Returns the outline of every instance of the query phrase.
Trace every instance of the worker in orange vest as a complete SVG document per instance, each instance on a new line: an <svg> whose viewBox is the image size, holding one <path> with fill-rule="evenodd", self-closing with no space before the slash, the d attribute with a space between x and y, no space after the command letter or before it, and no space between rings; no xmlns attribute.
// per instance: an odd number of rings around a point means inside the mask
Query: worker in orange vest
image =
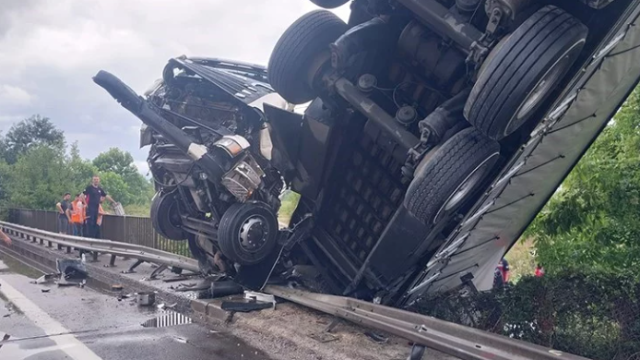
<svg viewBox="0 0 640 360"><path fill-rule="evenodd" d="M82 198L82 194L77 194L74 200L71 205L71 221L73 225L73 235L78 236L83 236L84 232L83 230L86 217L86 207Z"/></svg>

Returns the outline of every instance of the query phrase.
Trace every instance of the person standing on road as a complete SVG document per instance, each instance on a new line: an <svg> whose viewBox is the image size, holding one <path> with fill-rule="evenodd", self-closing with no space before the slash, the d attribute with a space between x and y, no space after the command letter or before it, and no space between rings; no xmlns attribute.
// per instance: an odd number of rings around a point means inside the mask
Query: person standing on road
<svg viewBox="0 0 640 360"><path fill-rule="evenodd" d="M57 203L56 206L59 214L58 219L58 230L60 234L70 234L70 228L71 212L70 214L71 205L69 201L71 196L70 193L64 193L63 200Z"/></svg>
<svg viewBox="0 0 640 360"><path fill-rule="evenodd" d="M100 203L100 199L104 197L114 205L118 203L100 187L100 176L94 175L92 179L92 183L85 189L84 193L86 201L87 229L87 237L97 238L98 234L98 227L97 223L98 219Z"/></svg>

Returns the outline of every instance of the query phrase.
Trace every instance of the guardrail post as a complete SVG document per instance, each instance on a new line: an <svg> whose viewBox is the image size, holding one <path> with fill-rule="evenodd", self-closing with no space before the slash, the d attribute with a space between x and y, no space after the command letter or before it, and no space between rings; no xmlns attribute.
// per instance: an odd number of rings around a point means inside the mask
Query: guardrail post
<svg viewBox="0 0 640 360"><path fill-rule="evenodd" d="M97 251L93 251L92 254L92 258L94 262L97 262L98 260L98 253Z"/></svg>
<svg viewBox="0 0 640 360"><path fill-rule="evenodd" d="M69 254L71 253L72 249L72 247L71 246L67 246L66 249L66 253Z"/></svg>
<svg viewBox="0 0 640 360"><path fill-rule="evenodd" d="M39 240L40 245L44 245L44 241L41 237Z"/></svg>
<svg viewBox="0 0 640 360"><path fill-rule="evenodd" d="M57 250L61 251L63 248L64 247L60 244L57 244Z"/></svg>
<svg viewBox="0 0 640 360"><path fill-rule="evenodd" d="M48 247L52 247L53 245L51 241L50 240L46 242L49 243L47 245Z"/></svg>
<svg viewBox="0 0 640 360"><path fill-rule="evenodd" d="M111 255L110 258L109 266L111 267L115 267L116 255Z"/></svg>

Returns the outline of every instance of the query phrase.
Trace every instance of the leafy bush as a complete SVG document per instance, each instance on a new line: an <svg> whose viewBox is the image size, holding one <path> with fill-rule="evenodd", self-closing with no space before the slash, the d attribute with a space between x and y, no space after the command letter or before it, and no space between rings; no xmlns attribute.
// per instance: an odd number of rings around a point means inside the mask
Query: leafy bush
<svg viewBox="0 0 640 360"><path fill-rule="evenodd" d="M453 294L424 299L415 305L414 311L518 339L597 360L628 360L640 358L640 283L634 274L586 271L548 275L542 278L525 276L518 283L488 292L479 293Z"/></svg>

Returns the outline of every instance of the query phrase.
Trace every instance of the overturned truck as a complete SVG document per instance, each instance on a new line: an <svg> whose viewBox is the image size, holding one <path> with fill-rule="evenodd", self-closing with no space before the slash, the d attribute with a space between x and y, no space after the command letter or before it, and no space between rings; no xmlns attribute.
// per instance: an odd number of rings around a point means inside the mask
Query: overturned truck
<svg viewBox="0 0 640 360"><path fill-rule="evenodd" d="M489 208L481 203L496 189L505 192L505 175L513 176L524 164L514 162L537 136L558 123L576 99L568 93L593 61L606 61L607 54L626 39L618 33L627 27L638 4L627 0L570 0L559 3L540 0L353 0L348 24L326 10L311 11L292 24L275 46L267 67L219 59L182 57L169 60L160 80L141 97L108 71L100 71L93 80L142 121L141 146L150 146L148 161L157 189L150 214L156 231L168 239L187 242L203 273L223 273L250 288L260 288L269 281L297 279L303 286L322 292L347 295L400 306L424 294L451 263L464 270L453 273L454 285L479 285L478 277L491 280L497 261L516 239L564 176L547 183L541 200L529 207L507 236L493 223L493 239L501 240L500 245L488 248L483 244L465 248L465 264L450 261L473 236L462 231L465 226L476 226ZM289 188L302 196L289 224L280 227L277 217L282 191ZM613 111L599 117L599 125L577 140L583 152ZM320 7L331 8L345 4L347 0L313 0ZM292 111L295 104L308 104L303 115ZM551 143L559 151L574 139ZM562 167L564 175L575 163L573 159ZM603 85L614 89L618 79ZM627 92L618 95L618 107Z"/></svg>

